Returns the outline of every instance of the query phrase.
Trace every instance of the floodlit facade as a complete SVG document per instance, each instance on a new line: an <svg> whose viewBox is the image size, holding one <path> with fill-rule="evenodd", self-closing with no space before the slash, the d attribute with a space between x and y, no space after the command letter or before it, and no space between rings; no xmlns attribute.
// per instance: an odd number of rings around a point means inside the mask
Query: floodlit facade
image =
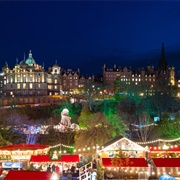
<svg viewBox="0 0 180 180"><path fill-rule="evenodd" d="M50 102L51 105L55 103L49 101L51 100L46 98L51 96L51 99L56 96L56 99L62 95L71 94L77 94L76 88L83 87L83 83L92 79L93 81L93 76L88 77L80 76L80 70L74 71L72 69L64 70L57 64L57 60L51 68L50 66L46 72L44 66L38 64L33 57L30 50L27 60L24 56L23 62L22 60L19 64L18 60L15 65L11 70L6 61L4 68L3 66L2 71L0 74L0 93L1 99L0 104L8 105L10 101L17 101L13 104L39 103L43 103Z"/></svg>

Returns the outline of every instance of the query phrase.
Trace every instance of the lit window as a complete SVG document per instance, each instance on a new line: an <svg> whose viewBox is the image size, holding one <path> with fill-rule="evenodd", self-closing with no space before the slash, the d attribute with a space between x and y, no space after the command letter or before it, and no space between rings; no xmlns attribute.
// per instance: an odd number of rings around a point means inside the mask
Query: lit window
<svg viewBox="0 0 180 180"><path fill-rule="evenodd" d="M23 89L27 88L26 87L26 83L23 83Z"/></svg>
<svg viewBox="0 0 180 180"><path fill-rule="evenodd" d="M17 89L20 89L20 84L17 84Z"/></svg>
<svg viewBox="0 0 180 180"><path fill-rule="evenodd" d="M50 85L48 85L48 89L52 89L52 86Z"/></svg>
<svg viewBox="0 0 180 180"><path fill-rule="evenodd" d="M57 84L57 79L54 80L55 84Z"/></svg>
<svg viewBox="0 0 180 180"><path fill-rule="evenodd" d="M20 76L17 77L17 82L20 82Z"/></svg>
<svg viewBox="0 0 180 180"><path fill-rule="evenodd" d="M54 89L57 89L57 86L54 86Z"/></svg>
<svg viewBox="0 0 180 180"><path fill-rule="evenodd" d="M30 86L30 90L31 89L33 88L33 84L31 82L29 86Z"/></svg>
<svg viewBox="0 0 180 180"><path fill-rule="evenodd" d="M52 83L52 79L48 78L50 79L47 79L48 84L49 83Z"/></svg>
<svg viewBox="0 0 180 180"><path fill-rule="evenodd" d="M31 75L29 81L30 79L30 81L31 83L33 79Z"/></svg>
<svg viewBox="0 0 180 180"><path fill-rule="evenodd" d="M11 75L10 82L11 84L13 81L13 77Z"/></svg>
<svg viewBox="0 0 180 180"><path fill-rule="evenodd" d="M42 87L41 86L41 84L38 84L38 88Z"/></svg>
<svg viewBox="0 0 180 180"><path fill-rule="evenodd" d="M26 82L26 75L24 75L23 78L23 82Z"/></svg>

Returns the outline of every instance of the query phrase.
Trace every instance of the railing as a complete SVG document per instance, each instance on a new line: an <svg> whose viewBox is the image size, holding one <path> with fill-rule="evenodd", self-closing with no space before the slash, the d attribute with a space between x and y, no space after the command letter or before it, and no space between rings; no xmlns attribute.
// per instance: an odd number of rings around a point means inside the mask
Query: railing
<svg viewBox="0 0 180 180"><path fill-rule="evenodd" d="M89 180L90 178L90 173L91 175L90 169L92 169L92 162L89 163L81 167L80 169L83 169L83 172L79 171L79 175L78 180Z"/></svg>

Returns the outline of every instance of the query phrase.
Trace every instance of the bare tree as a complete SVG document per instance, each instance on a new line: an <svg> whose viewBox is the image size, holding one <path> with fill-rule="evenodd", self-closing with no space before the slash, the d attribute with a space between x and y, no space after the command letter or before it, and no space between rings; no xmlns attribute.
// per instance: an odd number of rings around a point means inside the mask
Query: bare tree
<svg viewBox="0 0 180 180"><path fill-rule="evenodd" d="M134 124L132 124L136 130L138 136L140 141L146 142L150 136L153 129L155 125L152 121L150 117L151 116L149 116L145 113L141 113L143 114L139 114L138 117L137 122Z"/></svg>

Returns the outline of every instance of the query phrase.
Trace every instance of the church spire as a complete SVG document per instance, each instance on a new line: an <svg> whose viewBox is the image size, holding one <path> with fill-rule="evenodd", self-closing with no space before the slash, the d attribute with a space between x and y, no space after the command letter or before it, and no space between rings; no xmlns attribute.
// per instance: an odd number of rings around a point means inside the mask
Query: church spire
<svg viewBox="0 0 180 180"><path fill-rule="evenodd" d="M164 46L164 42L162 42L162 44L161 57L159 63L158 68L162 70L166 70L167 68L167 63L165 57Z"/></svg>

